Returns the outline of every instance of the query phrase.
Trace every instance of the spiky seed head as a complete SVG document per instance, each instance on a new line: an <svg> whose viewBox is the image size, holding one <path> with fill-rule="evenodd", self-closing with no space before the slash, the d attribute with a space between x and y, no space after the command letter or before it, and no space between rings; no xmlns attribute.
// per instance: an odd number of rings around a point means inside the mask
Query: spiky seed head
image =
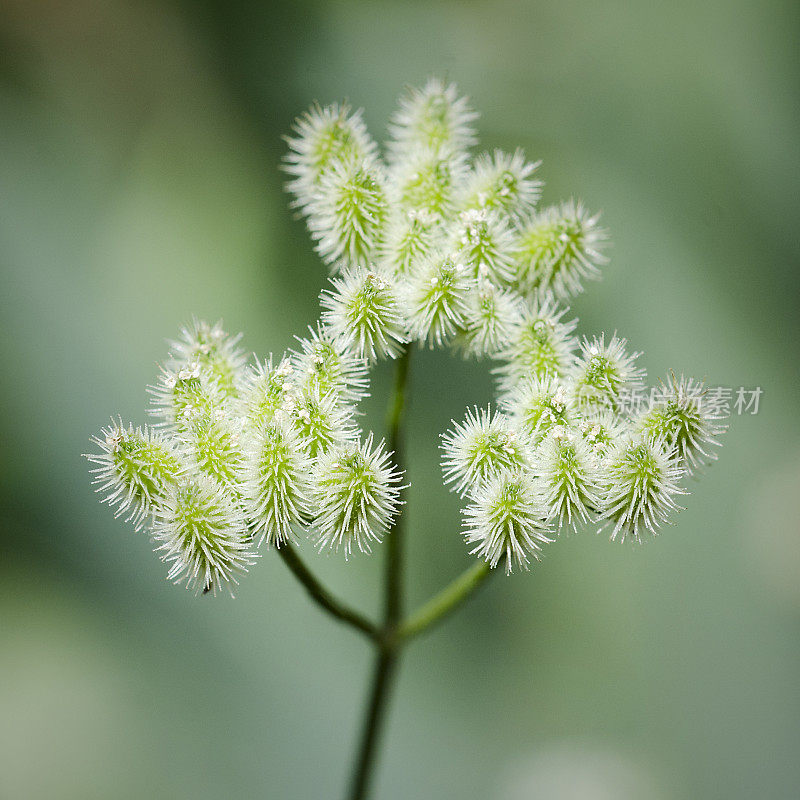
<svg viewBox="0 0 800 800"><path fill-rule="evenodd" d="M451 246L463 260L470 264L475 278L482 272L489 280L496 284L509 284L514 276L512 248L513 244L513 236L504 219L495 212L484 209L470 209L459 214L451 229Z"/></svg>
<svg viewBox="0 0 800 800"><path fill-rule="evenodd" d="M537 446L554 426L572 427L577 422L577 412L572 394L564 380L551 374L542 377L530 376L525 377L509 391L500 397L501 408L511 417L514 424L529 436L533 445Z"/></svg>
<svg viewBox="0 0 800 800"><path fill-rule="evenodd" d="M153 400L149 413L159 419L157 426L182 431L195 419L215 415L217 411L223 409L226 399L217 382L197 361L182 367L171 368L161 367L157 383L147 388Z"/></svg>
<svg viewBox="0 0 800 800"><path fill-rule="evenodd" d="M324 309L322 317L324 323L336 341L349 350L355 357L372 361L378 358L397 358L407 340L405 325L402 317L394 277L362 267L346 270L340 277L332 279L333 290L322 292L321 303Z"/></svg>
<svg viewBox="0 0 800 800"><path fill-rule="evenodd" d="M409 154L419 150L435 150L444 146L463 151L470 147L476 140L473 124L478 115L471 109L467 98L460 96L455 84L446 85L441 79L431 78L422 89L410 88L400 100L400 107L393 117L389 129L391 138L388 144L389 159L393 163L407 158Z"/></svg>
<svg viewBox="0 0 800 800"><path fill-rule="evenodd" d="M611 540L635 539L638 543L646 530L655 535L672 511L681 509L674 500L677 496L686 493L677 485L683 472L672 452L667 449L662 441L645 438L639 435L631 435L616 446L603 462L603 489L601 518L609 520L612 527Z"/></svg>
<svg viewBox="0 0 800 800"><path fill-rule="evenodd" d="M551 542L547 520L548 510L536 480L530 472L523 470L503 470L493 475L476 490L464 511L464 536L467 544L472 546L471 553L485 560L493 569L504 556L506 574L513 572L514 567L528 569L530 556L539 561L542 545Z"/></svg>
<svg viewBox="0 0 800 800"><path fill-rule="evenodd" d="M497 355L499 360L506 362L493 370L498 377L501 391L508 391L522 379L527 376L543 377L549 374L564 376L570 369L574 360L574 349L578 343L573 334L577 320L562 320L569 309L559 307L552 295L545 293L536 297L524 309L518 322L512 329L508 346Z"/></svg>
<svg viewBox="0 0 800 800"><path fill-rule="evenodd" d="M292 362L294 369L294 381L299 391L313 391L317 388L322 395L333 393L346 403L356 403L367 395L368 381L368 373L366 361L353 355L351 351L332 335L331 331L318 323L316 329L309 328L309 335L305 338L298 338L299 350L292 352Z"/></svg>
<svg viewBox="0 0 800 800"><path fill-rule="evenodd" d="M598 465L598 458L579 432L559 424L551 429L534 455L534 469L541 481L547 506L551 517L557 520L558 527L562 528L565 523L575 530L578 522L590 522L601 505L601 475Z"/></svg>
<svg viewBox="0 0 800 800"><path fill-rule="evenodd" d="M576 399L581 407L604 406L613 409L618 409L624 391L632 396L643 390L645 373L644 369L637 367L635 361L642 354L637 352L629 353L626 348L627 340L614 335L607 344L603 335L591 339L583 338L580 353L571 372Z"/></svg>
<svg viewBox="0 0 800 800"><path fill-rule="evenodd" d="M578 429L592 451L598 458L603 458L610 452L630 433L630 422L627 417L616 413L610 409L602 407L582 408L577 425Z"/></svg>
<svg viewBox="0 0 800 800"><path fill-rule="evenodd" d="M380 542L392 523L398 510L401 474L391 461L391 454L385 452L383 440L373 448L371 433L364 441L347 442L321 455L314 464L312 492L314 513L313 522L318 549L343 550L348 558L355 548L369 554L373 543Z"/></svg>
<svg viewBox="0 0 800 800"><path fill-rule="evenodd" d="M523 150L517 149L512 155L496 149L492 154L482 153L476 157L473 168L466 182L459 206L465 209L486 209L501 212L512 217L517 217L530 213L541 195L542 182L532 176L542 162L526 162Z"/></svg>
<svg viewBox="0 0 800 800"><path fill-rule="evenodd" d="M662 385L659 398L650 409L646 410L633 425L651 438L660 439L670 448L674 448L682 466L691 476L705 465L718 457L711 449L722 446L718 439L726 427L719 422L720 416L714 408L704 402L705 388L702 382L682 376L678 379L673 373Z"/></svg>
<svg viewBox="0 0 800 800"><path fill-rule="evenodd" d="M167 370L174 373L197 364L215 386L225 398L235 397L238 393L246 360L243 350L238 346L242 335L231 336L223 329L221 320L213 324L194 318L190 324L182 328L179 340L171 341L170 358L167 364Z"/></svg>
<svg viewBox="0 0 800 800"><path fill-rule="evenodd" d="M293 177L286 185L286 189L295 197L292 206L299 208L302 214L307 214L322 175L336 161L357 162L376 157L377 147L367 132L360 109L353 113L347 104L334 104L323 107L315 105L295 121L293 128L294 136L285 138L290 150L284 158L284 170Z"/></svg>
<svg viewBox="0 0 800 800"><path fill-rule="evenodd" d="M489 478L506 469L515 470L526 468L529 464L530 452L522 438L506 416L496 411L492 413L491 408L480 409L468 409L464 422L454 423L453 427L442 435L442 465L445 484L452 484L451 488L463 497L469 492L474 492Z"/></svg>
<svg viewBox="0 0 800 800"><path fill-rule="evenodd" d="M375 159L338 159L323 173L308 209L308 227L320 257L335 272L344 267L370 262L375 256L377 244L380 240L387 209L385 179L380 166Z"/></svg>
<svg viewBox="0 0 800 800"><path fill-rule="evenodd" d="M334 393L322 394L318 386L295 393L286 407L287 414L304 450L313 458L335 446L358 437L358 430L353 420L354 413L353 408L340 402Z"/></svg>
<svg viewBox="0 0 800 800"><path fill-rule="evenodd" d="M176 583L184 583L196 592L215 592L224 584L230 591L237 582L237 575L247 571L247 567L254 562L255 554L251 549L249 532L243 515L218 483L204 475L196 475L173 486L162 505L157 508L152 533L155 542L163 560L169 564L168 578Z"/></svg>
<svg viewBox="0 0 800 800"><path fill-rule="evenodd" d="M568 299L583 291L583 281L600 277L600 267L608 262L602 251L607 243L608 233L598 225L599 215L590 215L582 205L571 200L556 206L550 206L538 212L522 225L517 237L515 255L518 271L517 280L522 290L527 293L536 290L550 290L559 299Z"/></svg>
<svg viewBox="0 0 800 800"><path fill-rule="evenodd" d="M310 483L311 463L295 430L285 417L278 417L250 432L245 447L245 462L243 473L242 497L246 513L259 542L279 546L294 539L292 527L307 515L310 498Z"/></svg>
<svg viewBox="0 0 800 800"><path fill-rule="evenodd" d="M97 491L104 494L102 501L115 508L115 517L126 515L126 521L132 522L136 530L140 529L152 514L155 507L163 501L170 488L187 469L181 450L169 439L146 427L134 429L131 423L126 427L121 420L112 420L109 426L102 428L99 436L93 436L91 440L100 451L84 455L95 466L90 471Z"/></svg>
<svg viewBox="0 0 800 800"><path fill-rule="evenodd" d="M456 197L462 186L468 169L466 161L462 153L448 148L440 148L433 150L419 150L412 153L390 170L389 177L390 195L393 203L401 210L412 210L442 217L450 215L454 209Z"/></svg>
<svg viewBox="0 0 800 800"><path fill-rule="evenodd" d="M274 363L271 355L265 360L256 362L246 370L243 388L240 401L237 405L238 416L244 418L244 427L254 430L271 421L279 410L283 407L294 391L293 380L294 369L290 359L285 356Z"/></svg>
<svg viewBox="0 0 800 800"><path fill-rule="evenodd" d="M468 311L468 298L475 283L469 269L456 255L438 252L420 261L407 280L404 304L411 338L431 347L440 346L450 341L460 329L464 328Z"/></svg>
<svg viewBox="0 0 800 800"><path fill-rule="evenodd" d="M508 345L512 332L521 319L523 305L521 299L516 293L498 287L489 280L486 272L480 271L477 282L468 297L463 331L457 335L454 344L467 356L473 356L478 358L495 356Z"/></svg>
<svg viewBox="0 0 800 800"><path fill-rule="evenodd" d="M441 237L439 215L425 210L403 209L393 204L387 222L383 239L379 247L379 263L385 271L399 275L407 274L418 261L433 251Z"/></svg>
<svg viewBox="0 0 800 800"><path fill-rule="evenodd" d="M196 416L186 425L180 436L189 457L196 468L235 493L241 474L242 461L240 436L241 432L241 420L219 411L212 415Z"/></svg>

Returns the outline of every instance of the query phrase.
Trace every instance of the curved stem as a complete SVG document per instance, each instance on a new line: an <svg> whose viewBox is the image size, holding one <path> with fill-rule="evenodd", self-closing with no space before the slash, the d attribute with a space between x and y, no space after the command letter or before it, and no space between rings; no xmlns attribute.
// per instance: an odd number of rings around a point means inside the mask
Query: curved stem
<svg viewBox="0 0 800 800"><path fill-rule="evenodd" d="M377 642L383 638L379 629L363 615L345 605L326 589L307 567L291 544L286 543L276 550L291 571L304 587L311 598L325 610L339 620L359 630L373 640Z"/></svg>
<svg viewBox="0 0 800 800"><path fill-rule="evenodd" d="M399 655L399 642L395 633L403 612L403 545L405 520L402 511L387 539L385 585L384 624L381 633L382 637L373 675L372 686L365 714L362 731L348 796L349 800L364 800L367 796L374 768L378 744L383 726ZM389 448L393 451L395 464L403 469L403 458L402 423L405 411L410 353L408 346L396 361L394 388L387 414Z"/></svg>
<svg viewBox="0 0 800 800"><path fill-rule="evenodd" d="M491 572L490 566L485 561L479 561L468 569L426 603L399 627L397 634L400 641L405 641L422 633L451 613L470 597L473 592L484 582Z"/></svg>

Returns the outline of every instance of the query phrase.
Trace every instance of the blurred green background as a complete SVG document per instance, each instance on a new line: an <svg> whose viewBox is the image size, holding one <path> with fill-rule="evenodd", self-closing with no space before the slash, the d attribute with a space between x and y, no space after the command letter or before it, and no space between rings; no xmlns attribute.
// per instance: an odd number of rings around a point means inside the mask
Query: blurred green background
<svg viewBox="0 0 800 800"><path fill-rule="evenodd" d="M234 600L202 598L168 584L144 534L135 535L95 501L81 454L111 413L145 423L146 390L169 338L194 314L224 321L256 353L282 352L315 316L325 273L282 194L281 135L312 101L351 100L379 139L402 87L438 73L456 81L481 113L482 147L516 147L544 160L545 202L576 195L602 213L615 241L605 279L573 304L585 333L617 330L632 341L653 379L674 367L723 386L764 388L759 414L733 417L721 459L706 475L672 529L640 549L616 546L588 532L559 540L530 574L495 578L463 612L413 647L402 667L376 783L377 799L499 800L669 800L797 797L800 774L800 429L798 418L800 140L800 6L793 0L648 3L608 2L296 2L282 6L241 0L178 2L0 0L0 402L0 799L11 800L118 798L339 798L348 769L371 657L364 642L314 609L275 558L262 558ZM439 354L419 353L414 357L410 457L410 598L416 604L470 562L458 532L458 502L440 486L436 437L466 406L492 397L486 370ZM377 609L380 554L372 559L311 558L321 574L352 602ZM368 420L377 427L389 373L377 370Z"/></svg>

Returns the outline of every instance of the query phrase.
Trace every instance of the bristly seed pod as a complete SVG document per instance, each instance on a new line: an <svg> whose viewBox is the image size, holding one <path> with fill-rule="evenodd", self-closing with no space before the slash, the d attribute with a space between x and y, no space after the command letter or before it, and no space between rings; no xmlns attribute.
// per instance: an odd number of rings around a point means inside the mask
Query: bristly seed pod
<svg viewBox="0 0 800 800"><path fill-rule="evenodd" d="M468 311L468 297L474 285L470 272L455 256L436 253L419 263L408 279L404 300L409 329L412 338L432 348L450 341L460 329L464 328Z"/></svg>
<svg viewBox="0 0 800 800"><path fill-rule="evenodd" d="M393 284L393 278L365 268L346 270L340 278L332 279L333 291L324 291L321 296L321 303L324 309L323 320L333 337L357 357L373 361L378 358L394 358L399 355L407 338L404 321L401 315L398 294Z"/></svg>
<svg viewBox="0 0 800 800"><path fill-rule="evenodd" d="M529 376L543 377L547 375L564 376L569 372L574 360L574 349L578 340L572 335L578 321L574 320L564 322L563 318L569 309L558 307L552 295L544 294L537 297L523 312L520 320L511 333L509 345L498 354L498 359L507 362L494 370L499 380L500 391L509 391L522 379Z"/></svg>
<svg viewBox="0 0 800 800"><path fill-rule="evenodd" d="M273 365L273 358L271 354L264 362L259 361L249 367L246 373L240 401L237 405L238 415L243 418L245 428L255 430L261 426L272 421L275 415L285 404L293 391L293 367L289 358L284 356L277 364Z"/></svg>
<svg viewBox="0 0 800 800"><path fill-rule="evenodd" d="M599 267L608 262L601 250L606 246L608 236L606 231L598 226L599 215L590 216L581 204L571 201L546 208L531 217L522 227L518 235L515 251L518 268L518 282L523 292L528 293L538 290L550 290L558 299L565 300L582 292L584 279L597 279L600 275Z"/></svg>
<svg viewBox="0 0 800 800"><path fill-rule="evenodd" d="M127 514L126 521L132 522L136 530L140 530L152 514L156 506L163 501L169 490L187 469L182 453L171 440L145 427L134 429L132 425L124 426L121 420L112 421L111 425L101 429L100 436L92 437L92 442L100 448L100 453L85 454L86 458L97 466L90 470L94 477L93 482L97 491L105 494L102 502L116 507L115 518Z"/></svg>
<svg viewBox="0 0 800 800"><path fill-rule="evenodd" d="M484 272L479 272L479 277L476 285L467 298L467 307L463 331L457 335L453 344L466 355L479 358L495 356L508 345L512 332L521 319L523 306L521 299L515 293L498 287L492 283Z"/></svg>
<svg viewBox="0 0 800 800"><path fill-rule="evenodd" d="M450 215L455 207L456 197L462 186L467 172L467 166L463 153L445 147L432 150L419 150L409 155L408 159L395 166L389 173L390 196L392 203L402 211L413 211L439 217Z"/></svg>
<svg viewBox="0 0 800 800"><path fill-rule="evenodd" d="M482 483L503 470L519 470L529 466L529 450L507 417L498 412L492 413L490 407L480 410L476 407L468 410L464 422L456 424L442 436L440 447L443 453L442 464L445 484L453 484L452 489L462 497L469 492L476 492Z"/></svg>
<svg viewBox="0 0 800 800"><path fill-rule="evenodd" d="M632 397L643 389L645 373L644 369L636 367L635 362L641 353L628 353L626 349L627 340L614 335L608 344L604 343L606 338L602 335L591 340L584 338L581 344L581 351L571 372L576 399L580 406L589 408L601 406L616 410L623 398L623 392L629 393Z"/></svg>
<svg viewBox="0 0 800 800"><path fill-rule="evenodd" d="M558 521L558 528L563 527L565 523L575 530L577 522L589 522L601 506L601 474L598 468L598 458L578 432L572 432L560 425L553 428L538 449L534 457L534 469L541 481L550 515Z"/></svg>
<svg viewBox="0 0 800 800"><path fill-rule="evenodd" d="M478 210L472 209L461 213L451 229L451 248L458 253L460 258L470 265L475 278L482 274L489 280L498 285L506 285L511 283L514 277L512 247L513 249L513 236L507 224L497 213L482 209Z"/></svg>
<svg viewBox="0 0 800 800"><path fill-rule="evenodd" d="M251 432L245 450L245 463L242 493L247 515L260 544L266 541L267 545L280 545L293 540L292 526L300 522L308 513L311 463L294 429L285 419L276 418Z"/></svg>
<svg viewBox="0 0 800 800"><path fill-rule="evenodd" d="M607 408L597 407L599 408L582 409L582 414L577 426L583 437L596 456L603 458L630 433L630 424L628 419L619 415Z"/></svg>
<svg viewBox="0 0 800 800"><path fill-rule="evenodd" d="M382 241L378 248L380 265L386 272L400 276L407 274L418 261L431 253L442 235L439 215L425 210L410 209L398 209L393 205L394 213L390 212Z"/></svg>
<svg viewBox="0 0 800 800"><path fill-rule="evenodd" d="M398 510L401 474L391 462L391 454L385 452L382 440L373 450L372 444L373 438L371 433L364 442L348 442L321 455L314 466L312 494L314 502L313 526L315 530L318 549L343 550L348 558L355 548L369 554L373 543L380 541L389 528Z"/></svg>
<svg viewBox="0 0 800 800"><path fill-rule="evenodd" d="M301 446L313 458L335 446L358 437L358 429L354 422L354 411L352 407L340 403L332 392L323 395L318 388L311 388L293 395L285 410L299 438Z"/></svg>
<svg viewBox="0 0 800 800"><path fill-rule="evenodd" d="M672 453L666 450L663 442L634 436L621 442L606 458L603 465L604 487L601 517L610 521L613 526L611 540L632 538L640 543L643 529L655 535L662 524L667 520L669 513L680 508L675 501L675 496L686 493L677 485L683 473Z"/></svg>
<svg viewBox="0 0 800 800"><path fill-rule="evenodd" d="M181 440L185 445L188 454L198 469L235 493L240 476L242 461L240 436L242 424L240 420L231 419L221 411L213 415L194 417L186 426L181 435Z"/></svg>
<svg viewBox="0 0 800 800"><path fill-rule="evenodd" d="M188 588L198 591L215 593L220 586L225 585L231 590L231 585L237 583L237 575L246 571L256 557L249 544L250 537L243 515L216 482L204 475L198 475L191 479L178 483L157 510L153 528L153 536L164 561L171 565L167 577L177 583L185 582Z"/></svg>
<svg viewBox="0 0 800 800"><path fill-rule="evenodd" d="M467 544L474 546L470 553L486 560L493 569L505 555L505 567L507 575L516 567L528 569L529 556L539 560L542 545L551 542L547 520L547 508L533 477L529 472L504 470L494 475L476 490L469 505L464 510L464 536Z"/></svg>
<svg viewBox="0 0 800 800"><path fill-rule="evenodd" d="M504 411L510 415L515 425L529 435L534 446L538 445L552 428L556 426L570 427L577 422L577 412L571 393L563 380L551 374L541 377L530 376L524 378L512 389L501 396L500 402Z"/></svg>
<svg viewBox="0 0 800 800"><path fill-rule="evenodd" d="M224 407L225 397L216 383L197 361L185 367L172 370L162 367L157 383L147 388L153 399L150 414L162 420L155 425L182 432L196 418L212 416Z"/></svg>
<svg viewBox="0 0 800 800"><path fill-rule="evenodd" d="M400 107L392 119L390 126L390 140L388 144L389 161L393 163L407 158L411 154L420 150L436 150L444 146L463 151L476 142L473 124L478 115L470 108L466 97L460 97L455 84L446 85L441 80L433 78L421 89L410 88L400 100Z"/></svg>
<svg viewBox="0 0 800 800"><path fill-rule="evenodd" d="M334 392L344 403L356 403L367 395L367 389L369 384L367 364L365 360L357 357L325 328L318 323L315 331L309 326L309 337L297 339L301 350L292 352L292 362L294 369L294 381L298 391L312 391L316 389L323 395Z"/></svg>
<svg viewBox="0 0 800 800"><path fill-rule="evenodd" d="M483 153L476 157L473 170L467 180L460 204L463 209L488 209L504 213L513 218L529 213L533 208L540 197L542 182L530 177L542 162L526 162L523 152L519 147L512 155L496 149L493 154Z"/></svg>
<svg viewBox="0 0 800 800"><path fill-rule="evenodd" d="M197 364L225 398L235 397L238 392L246 359L244 353L238 346L242 334L231 336L225 332L221 320L213 325L195 318L192 323L181 330L181 338L171 342L170 359L167 364L167 371L174 373Z"/></svg>
<svg viewBox="0 0 800 800"><path fill-rule="evenodd" d="M285 157L285 171L294 177L286 184L286 188L295 198L291 206L299 208L302 214L307 215L322 176L336 161L356 162L374 158L377 153L377 146L369 136L359 110L351 113L349 106L334 104L322 108L316 104L294 122L293 129L297 136L285 138L290 150Z"/></svg>
<svg viewBox="0 0 800 800"><path fill-rule="evenodd" d="M662 386L659 398L652 408L644 412L634 424L635 429L643 432L651 438L663 440L667 446L674 449L682 465L689 475L694 474L706 464L718 457L712 452L710 448L722 446L716 438L725 431L725 426L719 423L720 414L704 400L705 389L702 383L682 377L678 380L673 373Z"/></svg>
<svg viewBox="0 0 800 800"><path fill-rule="evenodd" d="M376 256L376 246L380 240L387 209L385 179L377 162L368 159L362 160L336 160L322 176L312 201L309 205L308 228L316 244L316 250L326 264L335 272L342 268L370 262Z"/></svg>

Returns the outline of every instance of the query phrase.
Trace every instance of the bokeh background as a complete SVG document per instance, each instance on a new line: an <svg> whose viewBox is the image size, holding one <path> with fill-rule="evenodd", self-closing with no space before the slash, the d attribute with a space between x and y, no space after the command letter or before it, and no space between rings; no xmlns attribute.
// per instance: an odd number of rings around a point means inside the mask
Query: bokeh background
<svg viewBox="0 0 800 800"><path fill-rule="evenodd" d="M673 367L723 386L764 388L758 415L733 416L721 460L705 476L672 529L642 548L614 546L587 531L558 541L532 573L494 579L456 618L415 645L402 667L376 783L377 799L480 800L668 800L796 797L800 778L800 427L798 420L800 104L798 98L800 6L792 0L647 3L607 2L305 2L70 0L0 0L0 538L0 797L4 800L119 798L339 798L355 740L370 657L366 644L313 608L276 559L265 557L242 584L236 600L199 598L168 583L149 546L95 501L81 454L111 413L145 423L146 390L169 338L194 314L224 321L256 353L282 352L316 315L325 273L282 194L281 135L312 101L351 100L379 139L402 87L438 73L456 81L478 107L483 147L516 147L544 160L545 202L577 195L602 214L615 242L605 279L573 303L585 333L617 330L632 341L653 379ZM470 562L458 533L458 503L439 484L436 435L468 405L492 398L486 369L438 354L418 353L414 358L410 438L410 599L416 604ZM371 559L312 558L321 575L352 602L377 609L380 555ZM379 429L388 372L378 369L368 419Z"/></svg>

